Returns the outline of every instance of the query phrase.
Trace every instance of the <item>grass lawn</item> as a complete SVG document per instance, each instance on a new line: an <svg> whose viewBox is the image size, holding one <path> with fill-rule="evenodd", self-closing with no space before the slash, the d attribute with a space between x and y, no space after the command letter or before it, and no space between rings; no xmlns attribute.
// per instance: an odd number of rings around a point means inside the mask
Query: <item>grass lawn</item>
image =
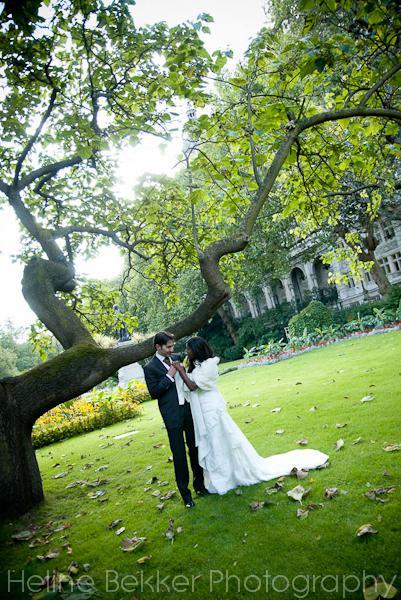
<svg viewBox="0 0 401 600"><path fill-rule="evenodd" d="M396 332L342 342L273 365L241 369L220 377L220 388L227 401L230 413L263 457L300 447L296 441L306 437L308 446L330 454L330 468L310 472L306 480L286 477L282 491L268 496L264 489L275 481L242 488L242 492L197 499L195 509L187 511L177 496L165 502L164 511L157 510L160 499L151 495L156 489L163 493L176 488L168 443L156 402L145 403L143 416L40 449L37 453L43 477L46 501L31 513L2 527L2 569L12 569L13 579L39 574L56 569L65 573L71 561L91 564L87 574L94 579L100 598L120 599L185 598L231 599L244 597L278 599L309 598L362 598L363 575L381 575L401 590L401 451L385 452L384 445L401 443L401 332ZM40 537L66 522L71 527L52 533L49 544L30 548L28 542L9 543L11 535L34 524L43 526ZM302 505L324 502L324 507L311 511L305 520L295 516L300 505L285 493L299 483L311 490ZM146 544L131 553L121 551L122 537L146 536ZM364 492L385 486L397 486L394 492L382 496L384 503L366 498ZM65 487L76 480L93 481L99 477L110 481L98 487ZM175 526L184 528L171 544L164 535L171 517ZM356 529L369 522L379 533L357 539ZM252 501L270 500L275 503L252 513L248 504ZM107 525L118 518L127 530L119 536ZM60 555L43 563L35 557L57 548ZM332 500L324 499L325 488L337 487L340 493ZM17 592L20 586L13 584L11 598L31 597ZM87 494L100 489L107 492L97 500ZM114 436L137 429L135 434L115 441ZM335 442L342 437L345 443L341 450L334 451ZM153 476L170 484L145 483ZM153 557L142 565L136 561L147 554ZM373 394L374 400L362 403L361 398ZM68 473L64 478L51 478L62 471ZM109 468L95 472L103 464ZM109 590L106 594L107 570ZM281 406L281 412L270 411Z"/></svg>

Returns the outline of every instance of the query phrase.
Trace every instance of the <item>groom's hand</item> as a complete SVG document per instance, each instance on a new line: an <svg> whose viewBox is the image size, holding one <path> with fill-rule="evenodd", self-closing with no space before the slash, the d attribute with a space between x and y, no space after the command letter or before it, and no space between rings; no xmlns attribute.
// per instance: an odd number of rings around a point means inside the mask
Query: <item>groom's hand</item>
<svg viewBox="0 0 401 600"><path fill-rule="evenodd" d="M173 377L175 376L178 369L176 367L174 362L170 367L168 371L167 370L167 375Z"/></svg>
<svg viewBox="0 0 401 600"><path fill-rule="evenodd" d="M185 368L184 367L181 363L177 361L178 362L173 362L173 365L178 372L185 372Z"/></svg>

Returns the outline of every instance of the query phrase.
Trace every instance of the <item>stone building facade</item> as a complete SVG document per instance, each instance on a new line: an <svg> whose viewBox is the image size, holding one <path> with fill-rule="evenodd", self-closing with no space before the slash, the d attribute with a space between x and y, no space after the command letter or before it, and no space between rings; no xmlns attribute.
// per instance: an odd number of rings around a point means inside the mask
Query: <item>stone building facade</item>
<svg viewBox="0 0 401 600"><path fill-rule="evenodd" d="M328 284L328 271L345 273L349 270L345 262L340 262L330 265L324 265L319 255L312 260L305 260L305 255L311 243L307 238L295 244L291 252L291 271L283 277L272 282L267 283L261 287L259 294L244 293L240 301L230 300L233 316L237 318L248 316L255 318L267 310L275 308L285 302L290 302L296 305L301 305L311 299L323 300L330 304L339 308L345 308L371 300L380 299L381 296L377 286L368 272L363 272L362 280L358 281L350 277L347 284ZM375 252L377 258L384 269L391 284L401 283L401 224L397 222L376 223L375 232L377 238L380 242Z"/></svg>

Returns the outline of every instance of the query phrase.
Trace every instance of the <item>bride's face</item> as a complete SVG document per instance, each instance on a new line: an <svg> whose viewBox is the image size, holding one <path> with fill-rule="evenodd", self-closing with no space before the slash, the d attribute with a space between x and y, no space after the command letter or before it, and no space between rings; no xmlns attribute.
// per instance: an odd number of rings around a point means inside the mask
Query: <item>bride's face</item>
<svg viewBox="0 0 401 600"><path fill-rule="evenodd" d="M188 359L192 360L194 356L192 349L188 346L186 346L185 350L188 357Z"/></svg>

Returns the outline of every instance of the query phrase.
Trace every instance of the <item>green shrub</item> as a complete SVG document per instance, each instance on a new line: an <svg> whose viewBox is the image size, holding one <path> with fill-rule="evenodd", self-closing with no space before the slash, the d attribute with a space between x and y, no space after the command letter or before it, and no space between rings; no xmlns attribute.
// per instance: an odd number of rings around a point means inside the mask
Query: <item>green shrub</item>
<svg viewBox="0 0 401 600"><path fill-rule="evenodd" d="M88 393L72 401L60 404L40 417L33 426L32 437L33 446L37 448L68 438L137 416L142 410L140 404L150 398L146 386L140 382L135 385L130 383L125 389L119 387L112 391L99 390L95 389Z"/></svg>
<svg viewBox="0 0 401 600"><path fill-rule="evenodd" d="M393 309L397 309L401 301L401 285L392 285L384 298L385 308Z"/></svg>
<svg viewBox="0 0 401 600"><path fill-rule="evenodd" d="M333 324L333 317L329 308L319 301L313 301L298 314L293 316L290 320L288 325L290 338L295 337L301 337L305 331L308 333L312 333L315 329L329 326Z"/></svg>

